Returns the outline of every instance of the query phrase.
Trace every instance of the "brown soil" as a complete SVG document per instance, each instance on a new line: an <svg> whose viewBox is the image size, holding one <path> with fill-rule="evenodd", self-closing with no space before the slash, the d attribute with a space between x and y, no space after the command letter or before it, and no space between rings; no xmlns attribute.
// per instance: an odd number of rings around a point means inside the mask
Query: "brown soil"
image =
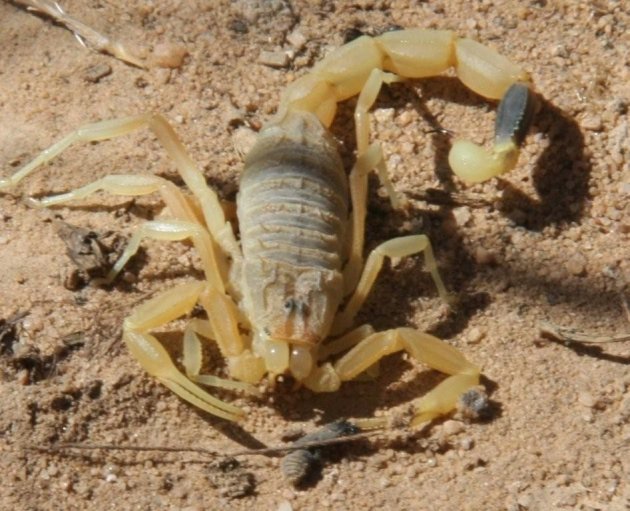
<svg viewBox="0 0 630 511"><path fill-rule="evenodd" d="M382 92L374 116L374 137L382 141L396 189L420 197L430 188L451 192L449 200L416 201L409 219L392 211L374 179L370 197L368 248L401 233L423 231L431 236L446 284L460 297L460 306L447 316L418 260L387 266L360 317L380 330L408 324L441 336L483 366L495 413L487 422L443 421L403 439L383 438L345 447L342 458L324 467L321 478L304 489L293 489L282 477L279 457L245 456L232 465L188 453L89 451L38 452L31 449L63 442L199 447L224 452L261 445L278 445L287 430L310 431L341 416L371 416L423 393L439 378L400 355L384 360L377 380L351 382L335 395L316 395L281 384L258 400L230 397L249 412L238 428L200 413L143 373L121 343L119 326L131 307L149 294L190 278L196 260L189 246L146 242L144 253L112 290L84 286L58 232L61 221L101 233L104 245L114 244L114 233L127 236L143 221L163 213L158 196L132 200L99 194L70 207L39 211L26 206L20 197L65 191L109 173L153 173L176 179L176 172L148 131L112 141L72 148L10 193L0 194L0 441L1 509L244 509L621 510L630 507L630 343L587 346L541 339L539 327L545 320L602 336L629 332L630 322L621 305L630 281L629 239L630 152L628 112L630 97L630 17L621 2L411 1L403 0L309 1L62 1L67 11L95 28L120 39L163 66L142 70L81 47L69 31L8 2L0 3L0 166L5 177L65 134L87 122L158 110L170 119L212 185L226 200L234 198L246 139L274 112L283 87L356 30L374 34L393 26L447 28L493 46L529 71L544 101L516 170L503 178L469 188L450 176L446 160L451 133L489 143L495 108L449 77L393 85ZM341 141L347 165L353 160L352 101L343 107L333 130ZM260 59L273 60L283 48L294 51L284 68L271 67ZM178 323L166 337L177 352ZM177 56L183 47L189 54L178 68ZM301 33L305 43L287 35Z"/></svg>

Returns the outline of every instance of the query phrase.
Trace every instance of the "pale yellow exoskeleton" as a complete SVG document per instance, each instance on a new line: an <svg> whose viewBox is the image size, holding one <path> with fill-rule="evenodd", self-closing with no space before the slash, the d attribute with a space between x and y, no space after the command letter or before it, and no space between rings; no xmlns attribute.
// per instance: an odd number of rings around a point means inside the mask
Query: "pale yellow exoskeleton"
<svg viewBox="0 0 630 511"><path fill-rule="evenodd" d="M195 201L170 182L156 176L110 175L78 189L32 203L46 207L82 198L100 189L118 195L144 195L158 191L175 219L147 222L140 227L107 278L112 281L145 238L173 241L191 239L201 258L206 280L187 283L165 292L136 308L124 323L124 339L133 355L148 372L194 406L233 421L242 416L242 410L207 393L199 384L252 392L265 375L291 374L296 381L317 392L330 392L374 365L385 355L405 349L413 358L449 375L440 385L413 403L415 425L452 410L461 395L479 383L480 369L447 343L413 328L399 328L377 333L368 324L353 328L353 320L374 283L385 258L404 257L422 252L441 298L448 299L426 235L405 236L382 243L363 260L368 172L376 170L395 208L405 203L390 184L379 144L370 142L368 113L383 83L437 75L452 67L464 85L488 99L503 99L494 148L490 152L469 142L455 141L449 159L454 172L466 181L479 182L501 174L514 166L531 112L527 73L494 51L474 41L458 38L450 31L412 29L359 38L332 53L284 91L277 114L263 128L253 149L246 157L237 203L240 238L236 237L218 199L164 117L151 114L100 122L82 127L61 140L9 178L0 180L0 189L12 187L34 170L74 143L110 139L144 127L151 129L176 165ZM357 161L347 177L328 127L332 123L338 103L358 94L356 110ZM188 314L197 303L205 309L208 319L191 319L184 333L183 365L185 374L178 370L151 330ZM215 341L226 360L229 379L201 374L202 352L199 336Z"/></svg>

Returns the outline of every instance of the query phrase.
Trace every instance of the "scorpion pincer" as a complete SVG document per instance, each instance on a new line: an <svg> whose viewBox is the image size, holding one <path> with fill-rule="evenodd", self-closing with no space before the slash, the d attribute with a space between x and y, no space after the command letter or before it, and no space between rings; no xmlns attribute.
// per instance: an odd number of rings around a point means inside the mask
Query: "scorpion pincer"
<svg viewBox="0 0 630 511"><path fill-rule="evenodd" d="M370 142L368 113L383 84L437 75L452 67L462 83L485 98L500 99L494 145L490 151L466 141L455 141L448 158L453 171L466 182L481 182L513 168L532 116L535 102L526 72L490 48L447 31L408 29L373 37L363 36L339 48L285 90L276 115L264 126L246 159L237 200L238 240L217 196L205 180L167 121L160 115L150 114L86 124L49 148L9 178L0 180L0 189L9 188L74 143L109 139L149 126L172 159L193 197L161 177L119 174L109 175L73 191L31 202L39 206L51 206L82 198L98 190L130 196L159 192L175 219L147 222L140 226L106 279L111 282L137 250L143 238L173 241L191 239L201 259L206 279L177 286L136 307L124 323L123 339L144 369L186 401L216 416L235 421L244 414L238 407L210 395L200 384L255 393L261 379L286 373L314 392L331 392L377 363L381 357L404 349L417 360L449 376L434 389L412 402L412 426L453 410L460 396L478 384L481 370L450 345L426 333L406 326L376 333L368 324L353 328L353 320L369 292L386 257L403 257L422 252L441 299L449 299L426 235L403 236L382 243L363 259L368 173L375 169L395 208L405 206L389 181L380 145ZM334 119L338 103L358 94L355 112L357 159L347 178L334 140L328 129ZM189 313L197 303L205 309L208 319L190 319L183 333L183 374L151 331ZM201 373L202 351L200 336L215 341L226 360L227 379ZM370 425L383 425L380 418Z"/></svg>

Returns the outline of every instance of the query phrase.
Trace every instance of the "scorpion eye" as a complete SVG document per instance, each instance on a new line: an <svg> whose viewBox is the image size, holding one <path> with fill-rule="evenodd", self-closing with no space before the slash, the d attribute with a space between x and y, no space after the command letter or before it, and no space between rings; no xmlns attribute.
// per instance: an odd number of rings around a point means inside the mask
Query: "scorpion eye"
<svg viewBox="0 0 630 511"><path fill-rule="evenodd" d="M303 316L308 314L308 307L303 301L293 298L289 298L284 302L283 306L286 313L290 314L295 312Z"/></svg>

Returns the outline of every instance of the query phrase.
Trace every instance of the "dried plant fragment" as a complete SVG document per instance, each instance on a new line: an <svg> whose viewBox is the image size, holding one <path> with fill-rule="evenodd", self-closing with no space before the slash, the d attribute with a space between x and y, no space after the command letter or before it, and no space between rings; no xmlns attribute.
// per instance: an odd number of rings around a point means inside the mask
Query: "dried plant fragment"
<svg viewBox="0 0 630 511"><path fill-rule="evenodd" d="M603 343L620 342L630 341L630 333L624 333L617 335L604 335L579 331L570 327L565 327L546 322L539 324L541 335L549 336L565 342L573 342L589 344Z"/></svg>
<svg viewBox="0 0 630 511"><path fill-rule="evenodd" d="M361 431L358 427L344 419L340 419L326 425L322 428L304 436L293 443L292 447L305 447L303 448L294 450L289 453L282 459L281 468L285 479L295 486L299 486L305 482L316 470L321 469L325 446L310 447L311 443L325 442L331 440L355 435Z"/></svg>
<svg viewBox="0 0 630 511"><path fill-rule="evenodd" d="M84 46L99 52L105 53L125 62L141 68L146 68L142 61L132 53L120 42L111 40L109 37L99 32L80 21L68 15L64 10L59 3L48 0L12 0L17 4L26 7L27 10L36 11L51 17L55 21L72 31L79 42Z"/></svg>

